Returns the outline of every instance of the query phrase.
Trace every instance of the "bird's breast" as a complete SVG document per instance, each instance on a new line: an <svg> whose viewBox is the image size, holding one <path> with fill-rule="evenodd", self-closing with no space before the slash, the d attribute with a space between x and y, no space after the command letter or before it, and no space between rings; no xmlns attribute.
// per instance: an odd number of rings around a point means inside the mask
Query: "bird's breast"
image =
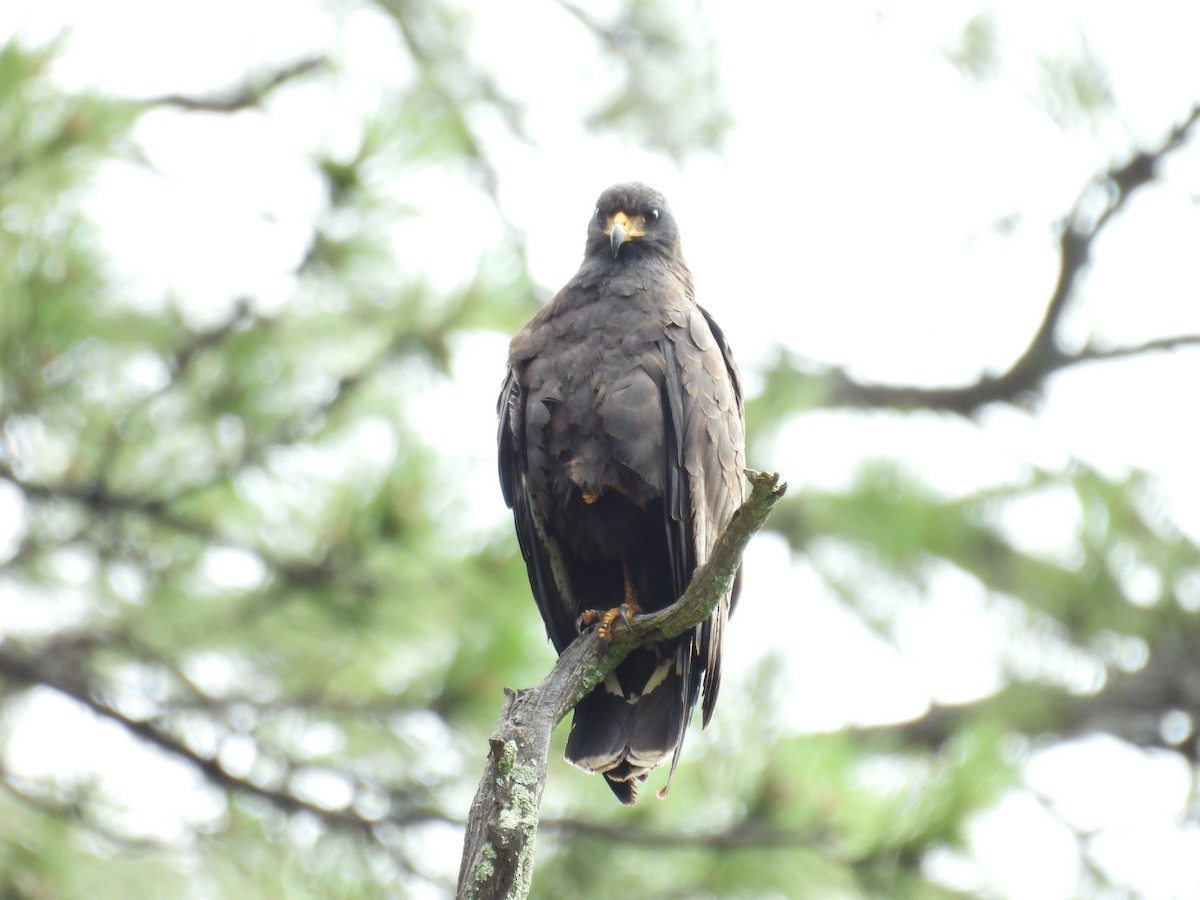
<svg viewBox="0 0 1200 900"><path fill-rule="evenodd" d="M565 328L530 361L526 371L528 397L526 442L532 456L542 460L548 500L557 505L569 502L577 495L594 500L612 490L631 502L644 504L661 494L663 449L662 358L658 340L665 328L660 321L649 324L646 317L613 313L606 318L580 317L579 324L604 322L604 327Z"/></svg>

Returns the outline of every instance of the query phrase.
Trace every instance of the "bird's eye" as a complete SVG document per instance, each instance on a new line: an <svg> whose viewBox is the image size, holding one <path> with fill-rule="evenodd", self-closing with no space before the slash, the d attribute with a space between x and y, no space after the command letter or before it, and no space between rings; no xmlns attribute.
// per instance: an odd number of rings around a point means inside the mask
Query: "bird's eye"
<svg viewBox="0 0 1200 900"><path fill-rule="evenodd" d="M596 220L602 224L604 224L604 216L598 206L595 211L595 216Z"/></svg>
<svg viewBox="0 0 1200 900"><path fill-rule="evenodd" d="M656 224L660 217L660 211L656 208L655 208L648 211L645 216L645 220L647 224Z"/></svg>

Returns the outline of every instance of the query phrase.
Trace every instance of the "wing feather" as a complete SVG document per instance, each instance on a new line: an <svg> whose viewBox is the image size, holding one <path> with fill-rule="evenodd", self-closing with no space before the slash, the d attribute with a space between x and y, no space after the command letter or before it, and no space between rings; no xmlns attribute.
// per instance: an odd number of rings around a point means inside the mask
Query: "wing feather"
<svg viewBox="0 0 1200 900"><path fill-rule="evenodd" d="M672 452L667 454L665 483L669 493L665 507L687 524L685 543L691 553L672 552L672 566L683 564L685 573L706 562L715 542L744 498L744 416L739 375L721 330L703 309L693 305L684 319L673 316L662 343L665 366L664 406L668 420L664 425ZM683 679L687 708L692 708L703 685L703 721L706 725L714 708L719 687L721 650L724 630L734 598L732 589L707 621L698 626L691 639L689 676Z"/></svg>
<svg viewBox="0 0 1200 900"><path fill-rule="evenodd" d="M684 429L685 413L681 385L678 377L679 365L673 341L663 340L660 345L664 363L663 398L665 446L664 461L664 507L666 535L675 596L681 595L686 588L696 564L691 528L691 513L692 499L684 457Z"/></svg>
<svg viewBox="0 0 1200 900"><path fill-rule="evenodd" d="M525 436L527 394L514 371L509 368L498 401L498 448L499 474L504 501L513 510L518 542L526 565L531 586L550 639L559 654L564 651L577 634L573 602L563 593L570 589L565 557L559 544L550 534L529 493L527 472L528 460Z"/></svg>

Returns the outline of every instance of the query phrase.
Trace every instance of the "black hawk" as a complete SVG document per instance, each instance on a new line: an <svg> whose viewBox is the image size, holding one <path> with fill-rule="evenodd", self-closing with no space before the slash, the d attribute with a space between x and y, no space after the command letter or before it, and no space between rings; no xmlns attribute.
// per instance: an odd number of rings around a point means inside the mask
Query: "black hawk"
<svg viewBox="0 0 1200 900"><path fill-rule="evenodd" d="M512 510L532 589L553 645L560 654L587 624L599 620L602 635L619 626L621 617L665 608L679 597L744 498L744 414L738 372L719 326L696 302L692 277L681 253L679 230L662 194L642 184L630 182L603 191L588 227L584 260L575 277L512 339L506 377L499 400L499 474L505 500ZM602 684L576 706L565 756L583 770L602 773L622 803L635 803L638 784L670 755L674 772L692 711L701 695L704 726L711 718L719 688L723 631L738 592L740 577L707 621L675 639L635 649Z"/></svg>

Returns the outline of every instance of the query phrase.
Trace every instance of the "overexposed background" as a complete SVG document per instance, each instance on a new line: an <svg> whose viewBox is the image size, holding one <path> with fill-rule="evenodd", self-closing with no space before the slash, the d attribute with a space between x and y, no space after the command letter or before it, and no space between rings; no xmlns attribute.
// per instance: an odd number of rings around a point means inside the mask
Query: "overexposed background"
<svg viewBox="0 0 1200 900"><path fill-rule="evenodd" d="M487 128L503 221L481 189L438 170L406 176L403 201L423 210L394 237L438 286L458 285L512 224L525 233L532 272L548 294L575 272L595 195L613 181L651 182L672 200L702 303L721 321L752 389L776 342L866 380L927 385L967 384L982 372L999 373L1020 354L1039 324L1058 269L1057 226L1096 175L1141 147L1157 145L1200 97L1200 5L1160 2L1138 7L1078 2L998 3L989 8L1001 48L995 77L974 84L947 60L974 9L956 3L708 4L696 8L711 31L734 124L723 151L674 162L629 141L587 133L575 112L607 74L569 56L571 16L531 0L472 5L475 50L505 91L527 105L528 142ZM188 7L145 1L9 0L0 9L0 38L17 31L36 43L64 34L55 76L64 84L136 97L208 92L240 81L245 72L325 50L334 33L343 70L336 86L299 86L260 111L210 121L165 110L147 114L135 134L147 165L112 165L100 175L88 200L131 301L152 305L172 294L197 321L217 321L246 293L262 305L285 303L322 191L296 149L351 147L359 118L375 109L381 88L408 77L377 13L301 0L222 1ZM1200 350L1072 369L1052 379L1038 409L989 408L976 423L939 417L829 412L807 415L759 448L754 467L779 469L793 486L844 487L862 462L887 450L939 492L957 494L1079 459L1114 477L1136 467L1158 478L1176 523L1200 540L1200 480L1190 386L1200 383ZM965 702L996 689L1001 680L1006 623L978 587L947 574L928 603L901 621L897 647L883 643L829 597L805 560L792 560L782 541L763 536L748 552L745 598L729 637L729 679L768 651L781 654L791 678L785 721L796 730L823 730L916 717L932 701ZM1031 754L1024 786L975 824L970 855L946 855L938 875L958 887L1012 897L1067 897L1082 865L1070 826L1093 835L1090 851L1110 876L1143 897L1200 897L1200 835L1190 811L1191 772L1181 759L1095 738ZM1194 269L1200 242L1200 151L1178 153L1101 238L1067 334L1076 342L1115 347L1200 329ZM185 768L160 760L59 698L32 695L8 765L31 775L80 765L70 745L84 738L94 746L90 763L137 819L160 834L213 814L203 788ZM477 534L508 520L494 482L494 397L505 356L505 338L484 334L456 347L455 378L419 399L438 445L460 448L475 502L463 516ZM1044 79L1044 60L1081 54L1104 61L1120 121L1056 123ZM1050 494L1013 512L1008 524L1021 547L1066 556L1079 511L1073 498ZM1065 677L1084 687L1102 676L1087 660L1056 662ZM436 416L450 403L475 415ZM456 867L457 844L437 853Z"/></svg>

